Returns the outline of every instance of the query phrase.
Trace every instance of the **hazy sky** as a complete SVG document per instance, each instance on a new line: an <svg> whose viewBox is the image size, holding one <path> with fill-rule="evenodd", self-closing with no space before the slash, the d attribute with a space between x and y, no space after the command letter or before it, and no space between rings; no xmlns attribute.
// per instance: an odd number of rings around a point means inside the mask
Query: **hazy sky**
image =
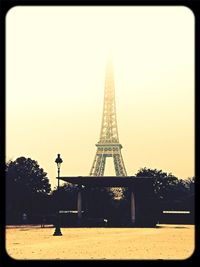
<svg viewBox="0 0 200 267"><path fill-rule="evenodd" d="M157 168L167 172L171 172L179 178L186 178L194 175L194 22L195 18L191 10L185 7L144 7L124 6L114 7L55 7L46 6L42 7L14 7L8 13L6 19L6 159L14 159L20 156L30 157L38 162L47 173L53 188L56 184L57 167L54 161L59 152L63 160L61 168L61 175L65 176L88 175L96 152L96 144L99 140L103 102L106 60L110 51L112 51L115 76L115 90L119 140L123 147L122 153L128 175L134 175L141 167ZM104 175L115 175L111 158L108 158Z"/></svg>

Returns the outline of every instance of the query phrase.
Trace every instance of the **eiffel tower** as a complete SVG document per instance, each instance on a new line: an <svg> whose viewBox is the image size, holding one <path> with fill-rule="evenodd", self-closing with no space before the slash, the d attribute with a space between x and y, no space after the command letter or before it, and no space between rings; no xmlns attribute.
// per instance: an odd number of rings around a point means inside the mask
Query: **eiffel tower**
<svg viewBox="0 0 200 267"><path fill-rule="evenodd" d="M109 60L107 64L106 73L105 83L104 100L103 113L102 122L99 141L96 145L97 149L93 163L90 172L90 176L104 176L104 172L105 168L106 160L107 157L112 157L113 159L115 171L116 176L127 176L127 174L123 160L121 152L122 145L119 142L117 124L116 114L115 93L114 81L113 68L111 60Z"/></svg>

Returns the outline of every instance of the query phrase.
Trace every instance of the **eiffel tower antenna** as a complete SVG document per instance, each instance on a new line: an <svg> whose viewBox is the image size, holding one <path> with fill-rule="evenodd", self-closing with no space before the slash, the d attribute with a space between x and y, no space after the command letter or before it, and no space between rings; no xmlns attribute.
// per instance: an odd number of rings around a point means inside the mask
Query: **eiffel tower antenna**
<svg viewBox="0 0 200 267"><path fill-rule="evenodd" d="M90 172L90 176L104 176L104 172L105 168L106 160L107 157L112 157L113 159L115 172L116 176L127 176L127 174L123 160L121 152L122 145L119 142L116 114L115 93L114 81L113 68L111 56L109 56L106 69L105 87L104 96L104 101L102 121L99 141L96 145L97 149L93 163Z"/></svg>

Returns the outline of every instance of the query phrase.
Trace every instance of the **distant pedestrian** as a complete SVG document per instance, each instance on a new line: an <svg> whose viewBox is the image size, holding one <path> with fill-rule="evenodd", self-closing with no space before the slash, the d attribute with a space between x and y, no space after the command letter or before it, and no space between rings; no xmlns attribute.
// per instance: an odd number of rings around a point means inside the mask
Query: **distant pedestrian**
<svg viewBox="0 0 200 267"><path fill-rule="evenodd" d="M28 214L24 213L22 215L22 223L25 224L27 223L27 215Z"/></svg>
<svg viewBox="0 0 200 267"><path fill-rule="evenodd" d="M42 228L46 227L45 226L46 220L45 216L42 216L41 227Z"/></svg>

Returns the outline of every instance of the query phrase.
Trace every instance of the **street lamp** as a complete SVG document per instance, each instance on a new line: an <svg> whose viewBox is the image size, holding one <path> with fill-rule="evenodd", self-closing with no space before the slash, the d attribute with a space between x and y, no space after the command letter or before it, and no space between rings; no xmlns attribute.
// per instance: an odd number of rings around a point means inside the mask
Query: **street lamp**
<svg viewBox="0 0 200 267"><path fill-rule="evenodd" d="M58 193L59 195L60 183L59 185L60 179L59 180L60 174L60 170L61 164L63 161L60 156L60 154L58 154L56 159L55 161L57 165L58 173L58 178L57 176L58 182ZM56 236L62 236L61 230L60 227L60 223L59 210L59 206L58 209L57 219L55 231L53 235ZM59 203L59 198L58 201Z"/></svg>
<svg viewBox="0 0 200 267"><path fill-rule="evenodd" d="M58 173L58 191L60 187L59 188L59 184L60 178L59 180L60 174L60 170L61 164L63 161L60 156L60 154L58 154L56 160L55 161L57 165Z"/></svg>

